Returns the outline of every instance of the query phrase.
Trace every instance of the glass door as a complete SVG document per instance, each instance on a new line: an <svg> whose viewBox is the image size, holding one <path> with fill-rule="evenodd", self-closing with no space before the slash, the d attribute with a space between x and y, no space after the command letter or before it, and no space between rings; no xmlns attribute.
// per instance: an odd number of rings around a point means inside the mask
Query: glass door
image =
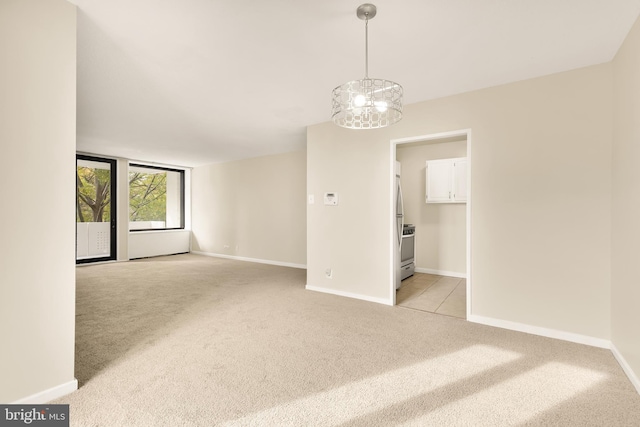
<svg viewBox="0 0 640 427"><path fill-rule="evenodd" d="M111 260L116 260L116 160L107 159L77 154L76 171L76 263L82 263Z"/></svg>

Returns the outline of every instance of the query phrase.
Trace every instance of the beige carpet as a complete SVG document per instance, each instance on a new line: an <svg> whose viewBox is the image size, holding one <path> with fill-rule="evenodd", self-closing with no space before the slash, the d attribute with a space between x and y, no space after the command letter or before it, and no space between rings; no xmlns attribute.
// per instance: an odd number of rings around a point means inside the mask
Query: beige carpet
<svg viewBox="0 0 640 427"><path fill-rule="evenodd" d="M475 324L454 318L334 296L305 290L305 270L294 269L192 255L178 255L137 261L77 267L77 344L76 373L81 389L54 403L70 403L72 426L513 426L536 425L573 426L640 426L640 398L609 351Z"/></svg>

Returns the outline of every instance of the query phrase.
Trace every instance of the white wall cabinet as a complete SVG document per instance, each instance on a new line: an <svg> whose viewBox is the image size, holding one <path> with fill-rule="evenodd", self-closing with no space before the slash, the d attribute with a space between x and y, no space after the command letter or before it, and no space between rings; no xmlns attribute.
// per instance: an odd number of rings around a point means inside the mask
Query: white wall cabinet
<svg viewBox="0 0 640 427"><path fill-rule="evenodd" d="M434 160L426 161L426 203L466 203L467 199L467 157L463 158L457 158Z"/></svg>

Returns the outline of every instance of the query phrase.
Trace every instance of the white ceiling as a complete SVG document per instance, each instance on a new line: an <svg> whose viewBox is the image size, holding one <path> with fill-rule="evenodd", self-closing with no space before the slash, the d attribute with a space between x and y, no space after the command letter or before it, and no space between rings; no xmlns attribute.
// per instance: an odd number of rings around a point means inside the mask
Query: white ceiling
<svg viewBox="0 0 640 427"><path fill-rule="evenodd" d="M77 151L176 165L194 166L304 149L306 141L306 126L330 120L330 92L337 84L364 77L364 24L354 13L362 1L330 0L108 0L70 0L78 6L78 100ZM378 14L369 24L369 76L395 80L404 86L406 104L611 61L640 12L640 0L376 0Z"/></svg>

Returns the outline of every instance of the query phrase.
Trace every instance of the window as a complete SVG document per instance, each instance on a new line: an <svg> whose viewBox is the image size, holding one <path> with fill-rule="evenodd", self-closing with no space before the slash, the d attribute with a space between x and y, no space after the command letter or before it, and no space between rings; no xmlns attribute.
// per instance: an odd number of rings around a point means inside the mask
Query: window
<svg viewBox="0 0 640 427"><path fill-rule="evenodd" d="M129 171L129 231L153 230L184 229L184 171L173 169L135 164L130 164Z"/></svg>
<svg viewBox="0 0 640 427"><path fill-rule="evenodd" d="M82 155L77 155L76 166L76 263L83 263L116 259L116 215L111 213L116 211L116 160Z"/></svg>

